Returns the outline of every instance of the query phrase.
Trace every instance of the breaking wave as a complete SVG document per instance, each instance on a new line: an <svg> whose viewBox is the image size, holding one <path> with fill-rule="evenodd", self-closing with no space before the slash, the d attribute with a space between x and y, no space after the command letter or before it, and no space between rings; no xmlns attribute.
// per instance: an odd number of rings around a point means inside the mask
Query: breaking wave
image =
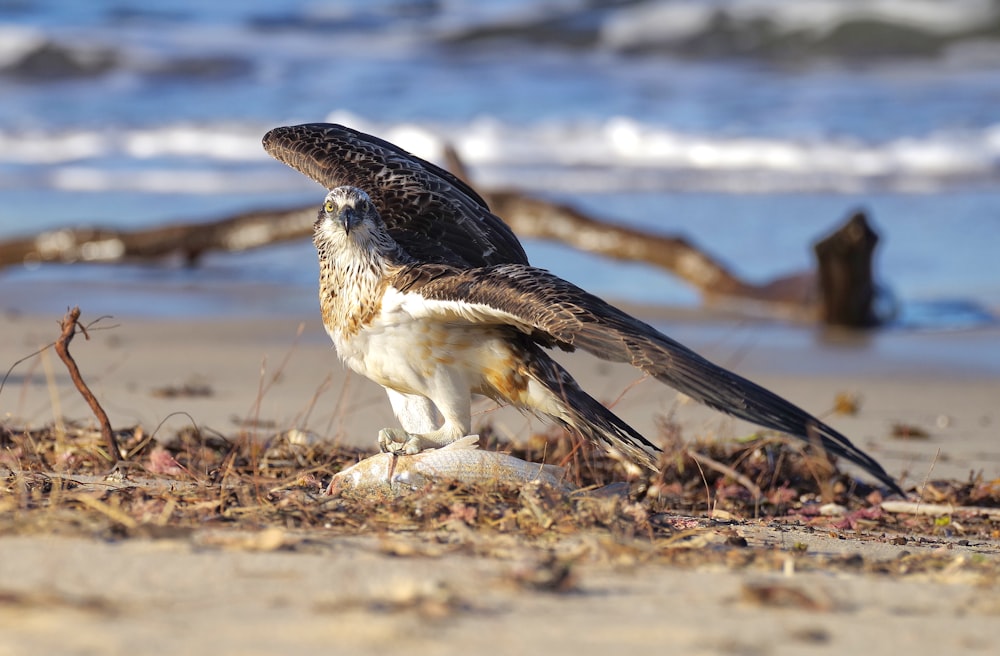
<svg viewBox="0 0 1000 656"><path fill-rule="evenodd" d="M684 132L623 117L591 122L551 122L522 127L484 118L460 125L370 122L349 113L334 112L326 119L377 134L424 158L441 162L446 143L453 145L472 171L477 184L552 191L689 190L746 193L814 191L853 193L872 189L919 193L995 184L1000 178L1000 123L983 129L943 131L870 143L854 137L805 138ZM261 193L297 187L312 189L312 183L275 165L260 147L260 137L271 125L183 125L139 129L14 133L0 131L0 167L19 171L17 176L6 176L7 183L83 191L136 190L153 192L228 193L242 187Z"/></svg>

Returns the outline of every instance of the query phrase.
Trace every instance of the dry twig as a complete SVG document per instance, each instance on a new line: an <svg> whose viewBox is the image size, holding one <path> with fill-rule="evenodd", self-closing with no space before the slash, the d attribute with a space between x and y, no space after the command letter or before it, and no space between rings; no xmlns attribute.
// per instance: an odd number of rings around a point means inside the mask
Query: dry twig
<svg viewBox="0 0 1000 656"><path fill-rule="evenodd" d="M933 504L921 502L903 501L883 501L880 506L885 511L891 513L919 515L940 516L956 514L968 514L1000 519L1000 508L976 506L957 506L950 504Z"/></svg>
<svg viewBox="0 0 1000 656"><path fill-rule="evenodd" d="M686 449L685 454L700 466L702 465L731 478L745 488L753 496L754 504L758 504L763 497L762 489L746 476L740 473L734 469L706 455L697 452L691 449Z"/></svg>
<svg viewBox="0 0 1000 656"><path fill-rule="evenodd" d="M120 454L108 416L84 380L75 361L69 352L69 345L75 335L78 326L85 339L89 340L89 335L85 327L79 323L80 311L79 307L75 307L68 311L60 323L62 330L61 334L55 345L55 349L67 368L75 386L87 402L99 422L102 434L108 450L108 456L115 468L120 464Z"/></svg>

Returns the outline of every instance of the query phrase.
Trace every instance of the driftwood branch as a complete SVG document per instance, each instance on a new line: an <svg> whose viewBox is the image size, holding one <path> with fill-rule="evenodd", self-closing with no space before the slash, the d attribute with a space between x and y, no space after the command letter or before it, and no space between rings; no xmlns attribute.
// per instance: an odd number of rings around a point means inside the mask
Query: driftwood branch
<svg viewBox="0 0 1000 656"><path fill-rule="evenodd" d="M871 229L863 212L856 212L840 227L813 247L818 258L818 270L780 277L761 285L742 280L708 252L681 236L656 234L596 219L582 213L571 206L535 198L514 190L483 190L482 195L494 212L503 218L520 237L555 240L582 250L621 260L644 262L671 272L697 289L709 304L751 303L764 306L768 312L799 318L819 319L826 324L851 327L871 327L878 322L874 311L875 287L873 280L872 259L877 237ZM456 175L469 183L468 171L455 151L449 147L445 152L447 167Z"/></svg>
<svg viewBox="0 0 1000 656"><path fill-rule="evenodd" d="M869 327L878 322L873 309L872 254L877 237L859 212L833 235L816 245L819 271L801 273L757 285L742 279L709 253L682 236L651 233L588 216L570 205L548 201L513 190L481 190L481 194L495 213L503 218L520 237L560 241L579 249L617 259L644 262L669 271L697 289L707 303L760 307L770 314L821 321L832 326ZM0 241L0 267L42 262L93 262L110 263L178 258L192 266L209 251L240 251L310 236L317 207L311 206L244 213L213 222L176 224L135 231L79 228L48 231L32 237ZM457 176L468 179L463 165L453 150L448 150L448 166Z"/></svg>
<svg viewBox="0 0 1000 656"><path fill-rule="evenodd" d="M78 327L86 339L90 340L86 329L79 321L80 311L79 307L75 307L68 311L60 323L62 331L60 336L55 343L55 350L67 368L74 385L87 402L100 424L101 432L107 447L109 457L115 467L119 465L120 457L119 448L112 429L108 416L84 380L75 361L69 351L69 345L76 333Z"/></svg>
<svg viewBox="0 0 1000 656"><path fill-rule="evenodd" d="M582 250L621 260L643 262L668 270L689 283L706 295L747 297L758 294L756 287L741 280L708 253L681 236L660 235L596 219L583 213L569 205L544 200L513 190L479 190L494 213L503 218L519 237L559 241ZM455 150L449 147L444 150L447 168L458 177L471 184L467 169Z"/></svg>
<svg viewBox="0 0 1000 656"><path fill-rule="evenodd" d="M683 237L655 234L625 226L597 220L568 205L551 202L512 191L486 192L485 198L495 213L502 217L520 237L558 241L582 250L621 260L643 262L668 270L706 294L726 296L747 296L753 293L754 287L739 279L721 263Z"/></svg>
<svg viewBox="0 0 1000 656"><path fill-rule="evenodd" d="M76 262L115 263L179 257L192 266L205 253L212 251L243 251L310 235L316 214L316 206L309 206L282 210L248 212L209 223L184 223L133 231L124 231L102 228L70 228L47 231L34 236L0 242L0 267L41 262L71 263Z"/></svg>

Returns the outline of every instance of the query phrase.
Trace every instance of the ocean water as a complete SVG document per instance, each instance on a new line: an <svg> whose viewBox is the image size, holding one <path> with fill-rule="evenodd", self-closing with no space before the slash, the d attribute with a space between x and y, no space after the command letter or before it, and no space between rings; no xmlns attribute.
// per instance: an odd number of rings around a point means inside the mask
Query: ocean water
<svg viewBox="0 0 1000 656"><path fill-rule="evenodd" d="M276 125L320 121L338 122L379 135L429 159L439 158L446 143L457 147L478 187L511 186L584 208L598 216L660 232L685 234L749 279L761 281L810 266L810 244L856 208L867 208L881 237L878 275L901 303L903 324L951 327L983 323L1000 304L1000 4L995 0L690 0L633 2L581 0L402 0L195 2L188 0L0 1L0 239L64 226L103 225L130 229L169 222L215 219L242 210L319 203L322 188L269 158L260 147L260 136ZM77 302L95 313L197 316L315 313L315 265L308 241L239 254L212 254L195 270L172 263L118 267L85 264L0 269L0 309L57 313ZM682 283L649 267L610 262L554 244L527 243L532 261L612 300L694 307L700 299Z"/></svg>

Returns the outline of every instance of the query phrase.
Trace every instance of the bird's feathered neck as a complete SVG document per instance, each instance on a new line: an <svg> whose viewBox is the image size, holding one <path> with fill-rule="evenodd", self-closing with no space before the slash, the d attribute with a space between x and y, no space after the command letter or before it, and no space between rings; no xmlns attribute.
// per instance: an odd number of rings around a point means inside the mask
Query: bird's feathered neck
<svg viewBox="0 0 1000 656"><path fill-rule="evenodd" d="M379 312L381 299L389 282L399 270L410 264L414 261L385 230L360 229L348 234L341 230L332 229L325 224L322 215L315 225L313 240L318 253L320 266L319 295L325 327L337 342L338 336L348 338L369 323Z"/></svg>

